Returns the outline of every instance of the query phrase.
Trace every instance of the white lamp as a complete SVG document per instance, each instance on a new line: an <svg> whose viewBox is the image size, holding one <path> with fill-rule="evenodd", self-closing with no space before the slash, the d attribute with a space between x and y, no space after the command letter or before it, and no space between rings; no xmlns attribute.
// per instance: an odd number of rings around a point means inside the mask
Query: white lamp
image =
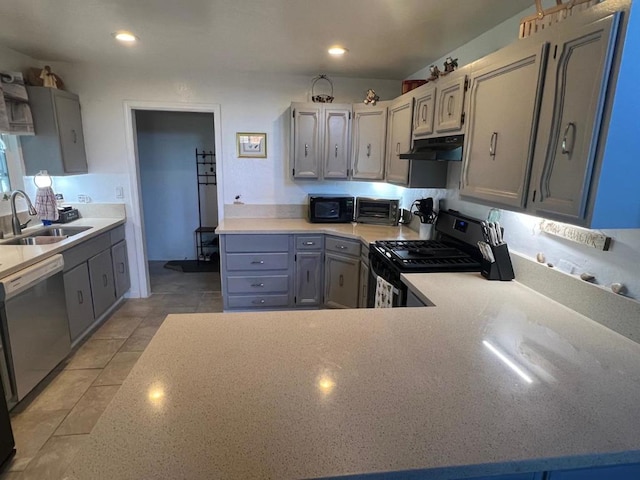
<svg viewBox="0 0 640 480"><path fill-rule="evenodd" d="M39 188L47 188L52 186L52 178L48 174L47 170L42 170L34 176L34 181L35 185Z"/></svg>

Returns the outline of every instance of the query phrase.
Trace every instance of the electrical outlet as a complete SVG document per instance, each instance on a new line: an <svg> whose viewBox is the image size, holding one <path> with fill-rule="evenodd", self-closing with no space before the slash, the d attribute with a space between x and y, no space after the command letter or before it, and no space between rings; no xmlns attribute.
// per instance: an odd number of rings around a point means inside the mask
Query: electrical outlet
<svg viewBox="0 0 640 480"><path fill-rule="evenodd" d="M122 186L117 186L115 189L116 195L115 195L117 199L123 199L124 197L124 190Z"/></svg>
<svg viewBox="0 0 640 480"><path fill-rule="evenodd" d="M90 203L91 201L91 197L87 195L83 194L81 194L77 196L79 204L80 203Z"/></svg>

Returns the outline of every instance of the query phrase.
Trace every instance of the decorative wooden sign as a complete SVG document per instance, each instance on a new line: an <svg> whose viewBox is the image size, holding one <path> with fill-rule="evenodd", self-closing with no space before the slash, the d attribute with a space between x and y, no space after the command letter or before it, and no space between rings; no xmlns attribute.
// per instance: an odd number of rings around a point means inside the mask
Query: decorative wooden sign
<svg viewBox="0 0 640 480"><path fill-rule="evenodd" d="M573 242L605 251L609 250L612 239L602 233L584 228L543 220L540 224L540 228L542 232L572 241Z"/></svg>

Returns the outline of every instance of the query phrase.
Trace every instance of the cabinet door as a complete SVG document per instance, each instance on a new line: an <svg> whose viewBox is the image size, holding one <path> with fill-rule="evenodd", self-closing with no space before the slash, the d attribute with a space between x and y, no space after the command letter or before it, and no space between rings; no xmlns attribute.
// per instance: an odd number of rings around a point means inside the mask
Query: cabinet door
<svg viewBox="0 0 640 480"><path fill-rule="evenodd" d="M541 117L534 157L535 176L530 188L531 202L528 209L534 213L543 216L549 213L561 215L567 219L575 221L585 217L589 190L592 175L603 108L609 78L620 12L589 25L578 28L559 31L560 40L551 49L541 109Z"/></svg>
<svg viewBox="0 0 640 480"><path fill-rule="evenodd" d="M385 149L387 120L387 107L378 105L371 106L354 107L353 136L353 145L352 154L353 168L352 179L357 180L384 180Z"/></svg>
<svg viewBox="0 0 640 480"><path fill-rule="evenodd" d="M359 308L366 308L368 299L368 289L369 269L369 265L362 261L361 262L360 271L359 300L358 304Z"/></svg>
<svg viewBox="0 0 640 480"><path fill-rule="evenodd" d="M54 97L56 116L59 132L64 169L66 173L83 173L87 172L87 165L80 109L80 104L76 99L65 96L55 95Z"/></svg>
<svg viewBox="0 0 640 480"><path fill-rule="evenodd" d="M325 107L324 112L324 163L323 178L344 179L349 177L350 159L349 139L350 140L351 109L350 104L347 108L329 107Z"/></svg>
<svg viewBox="0 0 640 480"><path fill-rule="evenodd" d="M420 87L420 92L416 91L414 94L415 98L415 105L413 121L413 139L429 136L434 132L434 119L436 95L436 86L433 84L429 84L424 87Z"/></svg>
<svg viewBox="0 0 640 480"><path fill-rule="evenodd" d="M112 255L115 289L116 299L121 297L130 289L130 282L129 267L127 253L126 241L123 240L112 247L111 251Z"/></svg>
<svg viewBox="0 0 640 480"><path fill-rule="evenodd" d="M80 336L94 322L94 313L91 292L88 267L86 263L82 263L73 269L63 274L65 296L68 316L70 337L72 342Z"/></svg>
<svg viewBox="0 0 640 480"><path fill-rule="evenodd" d="M325 254L325 303L327 307L342 308L358 308L360 259L345 257L330 253Z"/></svg>
<svg viewBox="0 0 640 480"><path fill-rule="evenodd" d="M460 195L514 208L524 208L537 121L545 63L548 47L547 43L535 45L524 50L516 46L497 53L487 59L488 65L472 73L469 96L469 109L470 113ZM508 99L501 102L495 99Z"/></svg>
<svg viewBox="0 0 640 480"><path fill-rule="evenodd" d="M292 147L293 163L293 176L296 178L308 178L315 179L320 178L320 172L322 152L322 148L320 142L322 124L321 119L321 107L304 104L294 104L292 106L292 135L293 143Z"/></svg>
<svg viewBox="0 0 640 480"><path fill-rule="evenodd" d="M296 280L295 284L296 294L296 305L301 306L317 306L321 304L322 290L322 252L299 252L296 256Z"/></svg>
<svg viewBox="0 0 640 480"><path fill-rule="evenodd" d="M435 128L436 132L445 134L457 132L462 130L463 119L464 102L466 75L459 74L449 74L456 76L450 79L446 77L438 79L437 93L435 111Z"/></svg>
<svg viewBox="0 0 640 480"><path fill-rule="evenodd" d="M413 97L409 96L402 96L389 107L387 126L386 169L386 178L387 182L401 185L408 185L409 167L409 160L400 160L399 155L410 150L411 143L411 132L413 109Z"/></svg>
<svg viewBox="0 0 640 480"><path fill-rule="evenodd" d="M106 250L88 260L89 272L95 318L99 317L111 306L115 303L116 298L115 294L114 279L111 254L111 250Z"/></svg>

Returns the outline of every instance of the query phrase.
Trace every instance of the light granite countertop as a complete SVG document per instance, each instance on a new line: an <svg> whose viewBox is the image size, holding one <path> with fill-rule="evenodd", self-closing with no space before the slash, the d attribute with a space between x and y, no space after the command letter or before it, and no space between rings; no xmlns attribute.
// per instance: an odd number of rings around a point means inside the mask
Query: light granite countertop
<svg viewBox="0 0 640 480"><path fill-rule="evenodd" d="M69 237L59 242L45 245L2 245L0 239L0 278L7 276L78 244L125 223L125 218L82 218L65 224L55 224L54 227L92 227L87 230ZM32 233L45 227L41 225L23 229L23 234ZM11 239L7 237L3 240Z"/></svg>
<svg viewBox="0 0 640 480"><path fill-rule="evenodd" d="M516 282L489 282L476 273L407 275L405 280L437 306L425 308L370 309L170 315L101 417L65 479L193 479L310 478L371 473L372 478L416 478L455 478L636 462L640 460L640 345Z"/></svg>
<svg viewBox="0 0 640 480"><path fill-rule="evenodd" d="M335 235L361 240L365 244L373 243L377 240L416 240L420 238L419 233L405 226L399 226L395 227L354 223L340 224L325 224L311 223L304 219L297 219L257 218L253 219L243 218L223 219L215 231L219 234L249 234L278 233L301 234L317 233Z"/></svg>

